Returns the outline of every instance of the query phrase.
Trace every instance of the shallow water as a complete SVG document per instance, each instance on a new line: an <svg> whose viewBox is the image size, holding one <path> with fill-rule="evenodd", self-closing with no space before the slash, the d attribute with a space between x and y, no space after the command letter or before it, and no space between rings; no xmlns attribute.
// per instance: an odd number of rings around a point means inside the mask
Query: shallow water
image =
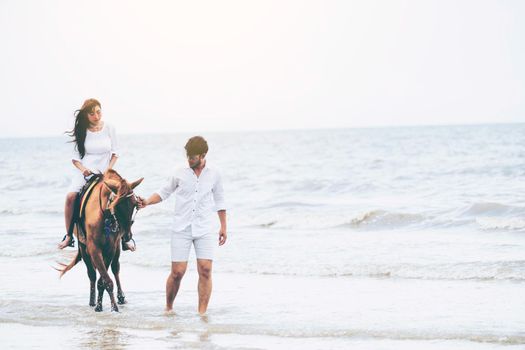
<svg viewBox="0 0 525 350"><path fill-rule="evenodd" d="M175 315L164 315L164 284L169 268L169 233L173 200L139 211L134 229L139 251L121 256L123 285L129 302L117 313L111 313L106 294L103 313L96 313L88 306L89 284L82 262L60 280L51 266L71 259L74 249L59 251L55 247L63 232L62 206L72 167L67 159L71 145L64 139L0 139L0 264L0 336L4 348L44 347L49 348L145 348L274 349L286 348L323 349L355 347L366 349L476 349L523 348L525 344L525 258L525 206L522 183L525 172L525 125L400 128L216 134L206 135L211 147L208 163L222 170L229 207L229 242L218 250L214 268L214 290L207 318L198 317L195 263L191 262L175 305ZM136 192L145 196L156 190L174 167L184 164L183 145L189 134L122 136L122 156L115 168L129 180L146 177Z"/></svg>

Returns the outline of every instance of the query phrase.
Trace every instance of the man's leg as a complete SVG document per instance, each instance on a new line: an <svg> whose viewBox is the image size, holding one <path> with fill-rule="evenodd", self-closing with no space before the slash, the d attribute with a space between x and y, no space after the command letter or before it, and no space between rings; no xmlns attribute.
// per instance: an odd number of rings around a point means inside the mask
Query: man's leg
<svg viewBox="0 0 525 350"><path fill-rule="evenodd" d="M207 309L212 290L212 260L206 259L197 259L197 264L199 277L198 286L199 302L198 311L201 315L205 314Z"/></svg>
<svg viewBox="0 0 525 350"><path fill-rule="evenodd" d="M171 271L166 283L166 311L171 311L173 307L173 303L179 289L181 281L187 268L187 263L192 242L190 227L189 227L184 230L177 232L172 232L171 237L171 259L172 263L171 267Z"/></svg>
<svg viewBox="0 0 525 350"><path fill-rule="evenodd" d="M179 289L181 281L185 273L187 266L187 261L185 262L172 262L171 271L166 283L166 311L171 311L173 307L173 303Z"/></svg>

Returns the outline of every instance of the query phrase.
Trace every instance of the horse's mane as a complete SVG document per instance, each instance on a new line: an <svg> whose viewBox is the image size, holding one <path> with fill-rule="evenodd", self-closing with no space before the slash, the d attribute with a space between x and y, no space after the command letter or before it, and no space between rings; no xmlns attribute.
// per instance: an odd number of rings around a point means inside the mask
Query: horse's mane
<svg viewBox="0 0 525 350"><path fill-rule="evenodd" d="M103 175L103 179L111 179L120 181L123 179L118 172L112 169L107 169Z"/></svg>
<svg viewBox="0 0 525 350"><path fill-rule="evenodd" d="M117 195L117 199L112 206L115 207L122 197L121 196L126 193L130 190L129 184L118 174L118 172L112 169L108 169L102 176L102 181L109 180L116 181L119 183L119 187Z"/></svg>

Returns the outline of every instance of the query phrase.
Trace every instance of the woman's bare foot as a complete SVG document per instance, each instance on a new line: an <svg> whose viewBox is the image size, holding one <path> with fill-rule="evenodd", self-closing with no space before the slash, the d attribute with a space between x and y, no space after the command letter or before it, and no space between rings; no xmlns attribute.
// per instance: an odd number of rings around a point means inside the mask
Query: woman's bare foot
<svg viewBox="0 0 525 350"><path fill-rule="evenodd" d="M67 235L66 235L65 239L57 245L59 249L64 249L66 247L70 245L72 238L71 236Z"/></svg>
<svg viewBox="0 0 525 350"><path fill-rule="evenodd" d="M135 244L133 240L131 240L127 242L124 242L125 246L126 244L127 250L129 250L133 252L137 249L136 248Z"/></svg>

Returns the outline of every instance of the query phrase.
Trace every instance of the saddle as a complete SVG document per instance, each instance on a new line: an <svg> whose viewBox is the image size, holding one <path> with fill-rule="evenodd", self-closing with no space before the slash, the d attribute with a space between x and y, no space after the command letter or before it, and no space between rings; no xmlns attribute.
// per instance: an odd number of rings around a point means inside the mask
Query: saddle
<svg viewBox="0 0 525 350"><path fill-rule="evenodd" d="M91 195L95 186L99 183L103 176L102 174L93 174L88 180L77 195L74 206L72 221L70 225L70 230L74 227L76 228L75 232L79 242L85 245L86 243L85 214L85 206ZM117 232L120 228L117 218L107 210L103 211L104 219L104 230L106 237L111 233ZM122 238L122 249L125 251L130 249L126 243L133 240L133 246L135 243L131 231L124 234Z"/></svg>
<svg viewBox="0 0 525 350"><path fill-rule="evenodd" d="M86 240L85 219L85 206L92 193L94 188L98 183L102 177L102 174L93 174L87 181L86 183L78 194L75 203L73 214L72 224L75 224L76 228L76 232L79 242L85 244Z"/></svg>
<svg viewBox="0 0 525 350"><path fill-rule="evenodd" d="M69 226L69 232L75 233L79 242L86 245L86 233L85 218L86 204L96 185L99 183L103 176L102 174L93 174L86 182L86 183L77 195L73 210L73 217L71 218L71 222ZM104 232L107 236L111 233L117 232L120 228L119 223L115 215L111 214L109 210L105 210L103 214L104 216ZM125 233L122 239L122 250L131 250L126 243L133 240L133 245L135 245L135 240L133 239L131 231ZM72 240L70 246L73 246L75 240Z"/></svg>

